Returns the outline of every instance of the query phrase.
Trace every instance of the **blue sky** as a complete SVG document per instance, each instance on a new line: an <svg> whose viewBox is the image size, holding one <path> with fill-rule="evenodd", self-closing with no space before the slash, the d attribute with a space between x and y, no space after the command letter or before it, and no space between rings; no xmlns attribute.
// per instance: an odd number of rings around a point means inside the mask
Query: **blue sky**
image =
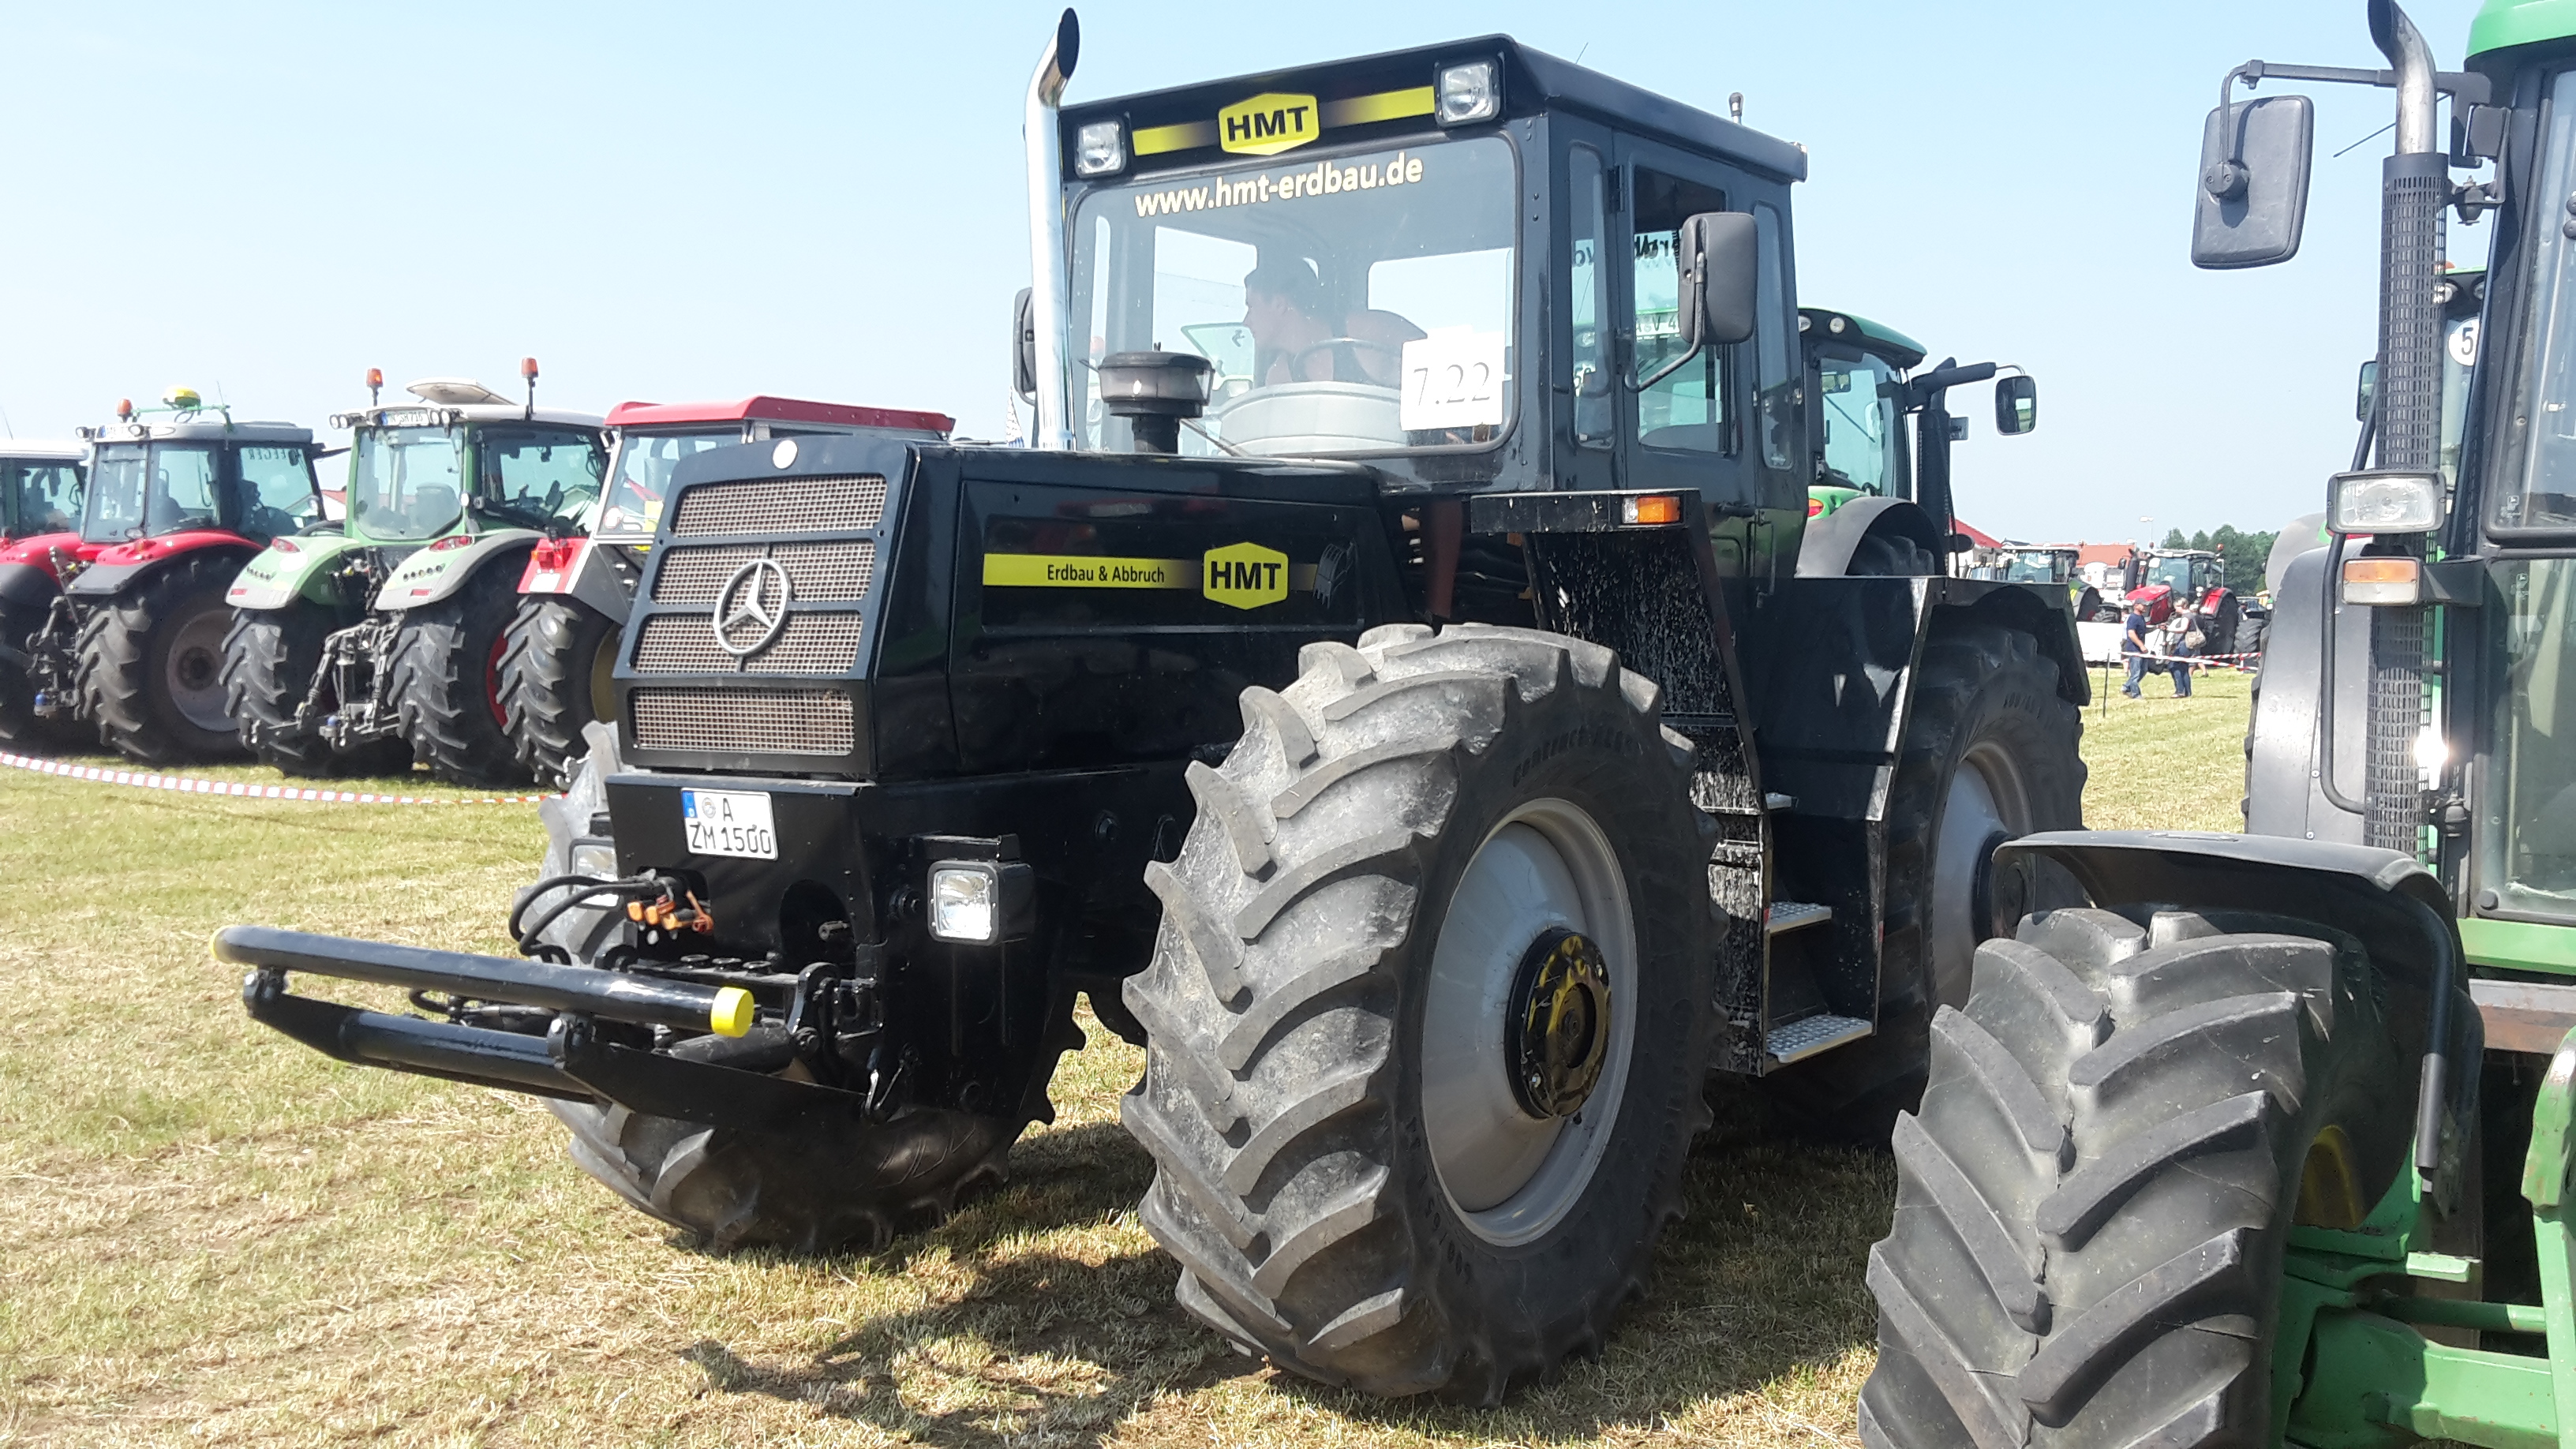
<svg viewBox="0 0 2576 1449"><path fill-rule="evenodd" d="M221 393L244 414L309 422L363 401L360 375L469 374L508 391L523 353L543 360L542 398L560 407L768 392L947 410L978 436L1003 429L1008 307L1028 268L1020 185L1019 96L1057 5L818 5L64 6L0 4L0 360L0 405L17 436L60 435L175 383ZM2333 157L2389 120L2388 92L2318 86L2317 178L2302 256L2266 272L2198 273L2184 255L2197 140L2223 71L2246 58L2376 66L2359 1L2133 5L1705 4L1677 7L1307 4L1293 6L1086 5L1076 100L1503 29L1528 43L1714 111L1742 90L1750 125L1808 145L1813 169L1794 203L1801 299L1880 317L1944 353L2023 364L2040 378L2043 423L2031 437L1996 439L1978 389L1957 483L1964 517L2012 537L2105 540L2228 524L2265 529L2312 508L2350 450L2352 372L2372 348L2378 162L2386 137ZM2411 10L2446 67L2458 65L2473 3L2421 0ZM2454 258L2482 257L2489 224L2451 232Z"/></svg>

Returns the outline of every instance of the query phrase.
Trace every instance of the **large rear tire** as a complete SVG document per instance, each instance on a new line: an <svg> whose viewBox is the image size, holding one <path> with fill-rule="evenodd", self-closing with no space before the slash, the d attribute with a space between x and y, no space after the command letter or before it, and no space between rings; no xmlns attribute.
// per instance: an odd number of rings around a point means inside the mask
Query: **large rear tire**
<svg viewBox="0 0 2576 1449"><path fill-rule="evenodd" d="M292 777L322 777L353 774L398 774L409 770L410 750L399 740L380 740L348 752L336 751L319 733L286 733L311 690L327 637L336 625L322 609L300 604L277 610L236 609L224 645L223 683L227 706L245 745L264 763Z"/></svg>
<svg viewBox="0 0 2576 1449"><path fill-rule="evenodd" d="M1576 1352L1598 1352L1620 1307L1640 1294L1655 1239L1679 1210L1683 1157L1709 1118L1702 1091L1712 1051L1714 922L1706 874L1716 827L1691 804L1692 748L1660 725L1657 687L1598 646L1524 628L1373 629L1358 646L1311 644L1288 691L1247 690L1245 733L1221 768L1189 770L1200 810L1175 863L1147 867L1165 909L1152 964L1122 994L1148 1033L1147 1072L1122 1103L1122 1121L1157 1161L1139 1219L1180 1264L1179 1301L1227 1338L1305 1376L1389 1395L1429 1393L1484 1403Z"/></svg>
<svg viewBox="0 0 2576 1449"><path fill-rule="evenodd" d="M2028 833L2082 828L2081 799L2088 771L2080 752L2081 710L2060 695L2060 673L2030 634L1993 623L1938 624L1923 650L1913 704L1888 801L1879 1030L1875 1036L1766 1077L1765 1090L1806 1130L1883 1144L1896 1113L1920 1095L1930 1047L1929 1026L1936 1007L1966 1004L1976 947L2046 900L2049 883L1995 875L1990 863L1994 845Z"/></svg>
<svg viewBox="0 0 2576 1449"><path fill-rule="evenodd" d="M2293 1217L2349 1227L2405 1165L2414 1072L2398 1050L2360 945L2296 921L2162 911L2139 922L2089 907L2044 913L1980 949L1966 1009L1943 1007L1933 1029L1932 1079L1918 1114L1900 1118L1894 1138L1900 1188L1892 1234L1872 1249L1867 1278L1881 1306L1880 1357L1860 1399L1860 1433L1870 1449L2116 1449L2268 1444L2282 1252ZM2341 1188L2303 1205L2299 1193L2313 1145L2330 1138L2320 1174Z"/></svg>
<svg viewBox="0 0 2576 1449"><path fill-rule="evenodd" d="M750 1133L637 1113L624 1107L552 1100L548 1106L571 1133L567 1151L575 1163L642 1212L696 1234L717 1249L763 1246L807 1254L883 1246L900 1230L937 1223L973 1196L1006 1180L1008 1150L1027 1123L1019 1116L981 1116L945 1109L910 1109L881 1124L850 1122L793 1137ZM620 768L614 727L594 723L583 733L589 751L575 762L565 794L538 807L549 837L542 875L601 869L612 842L603 781ZM610 909L574 908L555 919L543 936L585 964L621 934L622 920ZM674 1054L693 1057L728 1048L722 1037L680 1043Z"/></svg>
<svg viewBox="0 0 2576 1449"><path fill-rule="evenodd" d="M593 722L614 719L613 666L619 635L618 623L584 604L554 595L522 595L507 634L502 663L501 698L507 731L519 762L543 784L554 786L569 779L573 762L583 751L583 730Z"/></svg>
<svg viewBox="0 0 2576 1449"><path fill-rule="evenodd" d="M226 706L222 674L224 638L231 618L224 592L242 562L236 554L197 554L153 573L136 586L89 606L79 632L77 686L81 715L96 724L102 742L129 758L149 765L238 758L245 753Z"/></svg>
<svg viewBox="0 0 2576 1449"><path fill-rule="evenodd" d="M519 784L529 779L506 735L500 699L500 663L507 629L517 607L516 570L503 559L488 559L447 598L406 610L394 637L389 696L414 757L443 781L480 788Z"/></svg>

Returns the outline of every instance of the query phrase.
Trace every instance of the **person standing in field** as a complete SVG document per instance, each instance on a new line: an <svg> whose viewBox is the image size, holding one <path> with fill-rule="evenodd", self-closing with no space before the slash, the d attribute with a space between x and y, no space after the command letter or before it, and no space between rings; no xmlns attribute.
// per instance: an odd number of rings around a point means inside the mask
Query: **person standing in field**
<svg viewBox="0 0 2576 1449"><path fill-rule="evenodd" d="M2189 698L2192 692L2191 677L2193 666L2187 661L2205 639L2199 627L2201 600L2179 600L2165 628L2167 670L2172 680L2175 698Z"/></svg>
<svg viewBox="0 0 2576 1449"><path fill-rule="evenodd" d="M2121 648L2126 666L2126 675L2122 690L2123 695L2134 700L2142 697L2140 683L2148 668L2149 647L2146 616L2141 606L2131 603L2125 615Z"/></svg>

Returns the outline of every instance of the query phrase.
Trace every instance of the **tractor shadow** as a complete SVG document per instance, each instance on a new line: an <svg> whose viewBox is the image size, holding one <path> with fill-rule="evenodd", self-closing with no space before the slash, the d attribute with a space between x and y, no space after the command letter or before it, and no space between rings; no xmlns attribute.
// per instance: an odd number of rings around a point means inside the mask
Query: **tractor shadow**
<svg viewBox="0 0 2576 1449"><path fill-rule="evenodd" d="M937 1228L825 1266L858 1277L936 1268L938 1288L920 1309L873 1318L807 1358L748 1358L715 1339L692 1344L677 1355L704 1374L707 1392L760 1394L923 1442L969 1449L1031 1444L1089 1446L1138 1435L1129 1419L1243 1379L1343 1421L1357 1440L1398 1433L1514 1441L1653 1435L1696 1405L1781 1384L1804 1397L1873 1342L1876 1313L1862 1279L1867 1246L1887 1230L1895 1176L1887 1153L1816 1144L1766 1127L1744 1103L1718 1101L1720 1129L1704 1139L1686 1169L1686 1214L1659 1246L1646 1300L1621 1313L1600 1359L1571 1362L1491 1409L1382 1399L1310 1383L1238 1354L1173 1302L1174 1265L1133 1228L1132 1209L1151 1178L1150 1159L1112 1122L1041 1134L1014 1151L1012 1183Z"/></svg>

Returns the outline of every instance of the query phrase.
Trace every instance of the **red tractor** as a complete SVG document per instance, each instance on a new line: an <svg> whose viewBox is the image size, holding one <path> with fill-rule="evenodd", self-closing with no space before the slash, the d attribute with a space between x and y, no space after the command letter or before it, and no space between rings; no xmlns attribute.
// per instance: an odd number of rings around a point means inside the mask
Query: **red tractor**
<svg viewBox="0 0 2576 1449"><path fill-rule="evenodd" d="M114 426L84 431L94 448L78 538L86 558L62 551L62 587L26 648L37 721L92 726L101 741L140 763L161 764L242 754L221 686L222 644L230 618L225 591L243 563L276 538L318 522L323 504L312 467L316 449L310 430L286 423L235 423L225 407L207 407L193 391L178 388L165 401L166 421L148 419L121 401Z"/></svg>
<svg viewBox="0 0 2576 1449"><path fill-rule="evenodd" d="M2206 596L2201 630L2206 641L2200 651L2207 654L2231 654L2243 606L2238 596L2224 585L2224 561L2213 550L2140 548L2132 561L2127 603L2130 608L2144 613L2150 626L2162 625L2177 606Z"/></svg>
<svg viewBox="0 0 2576 1449"><path fill-rule="evenodd" d="M25 643L42 624L60 590L58 558L85 562L98 548L83 542L75 529L81 512L87 450L81 443L0 442L0 746L25 747L59 742L60 731L40 726L35 716Z"/></svg>

